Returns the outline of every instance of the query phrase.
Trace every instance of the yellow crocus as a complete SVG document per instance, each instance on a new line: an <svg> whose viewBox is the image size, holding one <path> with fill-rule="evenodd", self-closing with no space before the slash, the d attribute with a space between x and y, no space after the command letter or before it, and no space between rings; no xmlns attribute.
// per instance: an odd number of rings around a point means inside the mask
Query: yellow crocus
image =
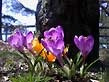
<svg viewBox="0 0 109 82"><path fill-rule="evenodd" d="M44 48L42 44L39 42L38 38L34 38L36 39L33 39L32 43L32 47L33 51L34 51L39 54Z"/></svg>
<svg viewBox="0 0 109 82"><path fill-rule="evenodd" d="M51 52L47 52L46 49L44 49L43 45L39 42L38 38L36 38L32 41L32 45L33 51L37 53L38 54L39 54L44 58L46 58L49 62L53 62L57 59L56 58Z"/></svg>
<svg viewBox="0 0 109 82"><path fill-rule="evenodd" d="M52 62L54 62L56 59L56 57L50 52L47 53L47 51L45 51L45 55L46 53L45 58L47 58L47 61Z"/></svg>

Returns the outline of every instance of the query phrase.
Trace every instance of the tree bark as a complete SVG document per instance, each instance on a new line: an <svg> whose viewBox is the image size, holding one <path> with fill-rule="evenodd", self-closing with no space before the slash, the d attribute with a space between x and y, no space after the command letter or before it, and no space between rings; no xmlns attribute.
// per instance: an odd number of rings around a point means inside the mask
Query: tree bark
<svg viewBox="0 0 109 82"><path fill-rule="evenodd" d="M82 35L86 36L91 34L92 35L94 36L95 43L93 48L92 53L90 53L88 60L92 61L93 60L97 59L99 56L99 1L97 0L39 0L39 3L37 7L36 18L36 23L37 29L41 32L41 36L43 36L43 32L48 29L52 27L56 27L57 25L61 25L63 28L65 35L65 43L72 45L70 47L70 49L69 54L72 55L71 53L72 51L74 52L73 55L75 55L78 51L78 50L73 41L74 36L77 35Z"/></svg>

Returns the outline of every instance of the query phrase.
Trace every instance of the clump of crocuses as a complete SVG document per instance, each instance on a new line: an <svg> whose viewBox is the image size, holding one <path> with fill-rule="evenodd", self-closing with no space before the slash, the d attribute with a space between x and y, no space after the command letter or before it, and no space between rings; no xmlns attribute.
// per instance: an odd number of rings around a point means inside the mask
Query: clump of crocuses
<svg viewBox="0 0 109 82"><path fill-rule="evenodd" d="M31 63L32 67L33 70L34 69L38 62L35 62L36 61L37 61L36 59L41 62L43 60L39 60L39 59L35 57L40 56L47 60L47 63L45 60L46 65L48 65L48 62L52 63L54 66L54 67L58 67L55 70L56 73L61 73L58 71L61 70L62 76L65 77L65 76L70 80L74 77L75 77L77 71L78 74L78 69L80 69L79 72L82 77L84 77L87 71L92 64L96 62L97 61L95 61L88 65L85 65L86 62L84 61L86 60L88 55L91 51L93 49L94 43L94 39L92 35L86 36L81 35L81 36L78 37L76 34L73 40L75 44L80 51L80 54L75 55L76 60L72 60L75 58L68 58L67 55L68 50L68 46L65 46L64 37L64 32L61 26L59 24L57 27L53 27L48 30L47 30L43 33L44 38L41 38L41 41L38 40L38 37L33 37L33 33L31 32L26 33L28 34L24 34L19 30L17 29L14 34L9 37L8 39L8 43L14 48L23 53L25 48L31 52L35 58L34 64ZM55 62L56 58L61 66L59 70L59 67L60 66L55 66L56 65L52 62ZM32 70L32 74L34 71ZM52 67L50 70L53 69ZM83 62L82 60L83 58ZM31 60L29 61L31 62Z"/></svg>

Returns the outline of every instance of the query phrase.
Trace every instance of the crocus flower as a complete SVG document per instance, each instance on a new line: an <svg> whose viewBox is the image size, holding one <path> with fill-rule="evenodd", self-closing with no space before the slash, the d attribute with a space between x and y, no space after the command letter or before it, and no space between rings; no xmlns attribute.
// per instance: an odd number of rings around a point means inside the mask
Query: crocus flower
<svg viewBox="0 0 109 82"><path fill-rule="evenodd" d="M43 45L39 42L38 38L34 38L36 39L33 39L32 44L33 51L34 51L38 54L39 54L45 59L47 59L47 61L52 62L53 62L57 59L56 58L52 53L46 51L48 50L44 49Z"/></svg>
<svg viewBox="0 0 109 82"><path fill-rule="evenodd" d="M62 66L62 64L61 57L64 50L64 39L63 41L64 37L64 33L62 28L60 27L62 26L57 26L56 28L52 28L49 30L44 32L44 39L41 39L41 42L46 49L48 51L54 54Z"/></svg>
<svg viewBox="0 0 109 82"><path fill-rule="evenodd" d="M91 51L93 47L94 43L94 38L90 35L86 37L85 38L82 34L81 36L77 37L79 36L75 36L74 38L74 42L77 47L80 51L84 59L85 60L87 56Z"/></svg>
<svg viewBox="0 0 109 82"><path fill-rule="evenodd" d="M18 30L16 30L16 32L8 38L8 42L13 48L17 49L17 50L22 52L24 48L23 43L24 37L22 33Z"/></svg>
<svg viewBox="0 0 109 82"><path fill-rule="evenodd" d="M16 29L15 33L8 38L8 43L14 48L21 52L25 49L23 48L25 48L31 51L32 47L31 41L33 40L33 33L32 32L28 32L25 36L19 29Z"/></svg>
<svg viewBox="0 0 109 82"><path fill-rule="evenodd" d="M62 53L64 49L64 41L63 40L64 36L63 29L62 30L61 26L57 26L56 28L52 28L49 30L44 32L44 39L41 39L41 41L45 48L49 51L53 53L54 53L55 57L56 56Z"/></svg>

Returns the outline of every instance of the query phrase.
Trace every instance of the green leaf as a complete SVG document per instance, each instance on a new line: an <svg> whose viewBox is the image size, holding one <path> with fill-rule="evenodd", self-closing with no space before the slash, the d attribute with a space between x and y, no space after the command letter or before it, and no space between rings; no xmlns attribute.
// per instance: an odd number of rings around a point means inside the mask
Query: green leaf
<svg viewBox="0 0 109 82"><path fill-rule="evenodd" d="M81 64L83 60L83 58L80 53L81 52L78 52L75 59L75 69L77 69L78 70L81 66L83 64Z"/></svg>
<svg viewBox="0 0 109 82"><path fill-rule="evenodd" d="M81 55L79 51L77 54L76 61L77 64L80 60Z"/></svg>
<svg viewBox="0 0 109 82"><path fill-rule="evenodd" d="M84 66L83 64L80 68L80 76L83 77L84 75Z"/></svg>
<svg viewBox="0 0 109 82"><path fill-rule="evenodd" d="M71 79L75 74L76 71L75 70L74 64L72 64L71 69L69 66L65 65L62 69L63 72L66 78L67 77L70 81Z"/></svg>
<svg viewBox="0 0 109 82"><path fill-rule="evenodd" d="M86 71L95 63L100 59L97 59L91 63L85 68L84 72L88 72Z"/></svg>

